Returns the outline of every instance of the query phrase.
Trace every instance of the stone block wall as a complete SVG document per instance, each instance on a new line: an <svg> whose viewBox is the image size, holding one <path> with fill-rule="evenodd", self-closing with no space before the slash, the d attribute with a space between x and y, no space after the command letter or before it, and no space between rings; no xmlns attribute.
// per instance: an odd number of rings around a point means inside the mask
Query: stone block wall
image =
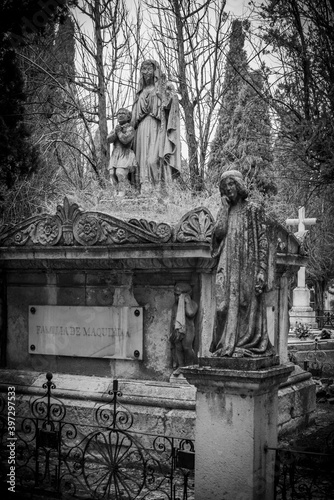
<svg viewBox="0 0 334 500"><path fill-rule="evenodd" d="M311 423L315 418L314 413L316 406L316 393L315 384L311 377L310 373L304 372L299 366L295 366L294 371L286 383L281 386L279 390L278 407L278 429L280 434L288 434L300 428L305 427Z"/></svg>
<svg viewBox="0 0 334 500"><path fill-rule="evenodd" d="M23 370L48 371L100 376L145 379L168 380L172 372L171 352L169 339L172 307L174 303L174 286L177 281L184 280L192 284L194 300L199 301L199 289L198 274L184 272L180 275L170 270L165 271L131 273L109 270L74 270L70 272L61 270L37 270L18 272L14 270L7 271L7 325L8 329L6 355L8 368ZM144 311L143 326L144 335L143 342L143 360L130 360L74 357L32 354L29 352L29 308L33 305L100 306L142 306Z"/></svg>

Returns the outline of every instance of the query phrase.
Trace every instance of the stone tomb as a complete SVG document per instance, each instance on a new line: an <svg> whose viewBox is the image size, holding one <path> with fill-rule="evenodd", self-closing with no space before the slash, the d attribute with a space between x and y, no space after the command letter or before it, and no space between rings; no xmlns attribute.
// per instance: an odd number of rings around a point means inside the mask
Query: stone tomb
<svg viewBox="0 0 334 500"><path fill-rule="evenodd" d="M196 318L196 351L201 337L208 337L212 328L212 273L215 263L209 252L210 233L213 221L212 216L204 207L185 215L175 229L166 224L133 219L127 223L106 214L81 212L79 208L65 200L64 206L58 207L57 214L36 216L12 228L4 228L1 238L2 285L4 292L2 303L2 322L7 325L2 334L1 345L2 364L9 368L100 376L105 377L168 381L172 371L169 336L175 283L181 281L191 283L193 297L199 306ZM123 356L114 352L104 353L103 333L111 334L114 344L118 334L136 338L136 342ZM85 351L89 332L95 334L95 348ZM46 348L45 339L37 349L37 339L43 335L53 338ZM86 343L78 346L75 339L77 331ZM38 324L46 319L47 325ZM138 332L134 337L130 329Z"/></svg>
<svg viewBox="0 0 334 500"><path fill-rule="evenodd" d="M0 311L2 380L7 383L19 374L18 389L24 394L32 394L48 371L53 372L57 388L74 408L81 398L81 405L94 405L108 389L112 379L118 378L124 394L144 418L149 428L157 427L157 422L168 422L170 432L186 432L191 434L195 415L195 389L181 377L173 377L170 337L170 330L175 282L188 282L192 287L192 297L198 306L195 322L195 350L199 358L208 357L213 325L215 259L210 255L210 243L213 221L211 213L204 206L191 210L173 227L163 223L133 219L126 222L107 214L81 211L79 207L66 199L54 215L41 214L11 227L2 227L0 235L1 285L1 307ZM287 363L288 309L287 304L288 276L305 264L305 257L301 255L298 240L279 224L271 224L272 235L271 258L276 261L276 274L271 277L272 289L267 294L267 315L271 330L270 336L282 364ZM314 387L308 373L293 372L289 380L280 390L284 416L279 423L281 428L294 427L308 420L314 407ZM30 386L24 380L26 372L28 380L35 380ZM298 401L301 397L304 402L300 411ZM298 392L299 383L302 393Z"/></svg>

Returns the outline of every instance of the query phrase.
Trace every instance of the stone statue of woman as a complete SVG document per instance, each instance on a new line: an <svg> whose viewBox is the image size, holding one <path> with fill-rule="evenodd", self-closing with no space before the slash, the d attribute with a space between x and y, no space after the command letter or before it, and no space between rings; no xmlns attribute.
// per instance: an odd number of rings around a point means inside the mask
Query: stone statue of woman
<svg viewBox="0 0 334 500"><path fill-rule="evenodd" d="M170 183L173 177L178 175L180 168L180 126L178 97L170 83L166 83L157 62L153 60L146 60L141 64L139 85L132 111L132 124L136 130L133 148L139 165L139 180L141 192L149 192L152 188Z"/></svg>
<svg viewBox="0 0 334 500"><path fill-rule="evenodd" d="M266 287L268 272L268 248L267 229L262 209L247 201L248 193L241 173L235 169L222 174L220 185L221 198L222 204L213 230L212 243L212 255L219 258L216 277L216 311L214 331L212 344L210 349L214 356L252 357L273 355L274 351L270 343L268 336L264 295Z"/></svg>

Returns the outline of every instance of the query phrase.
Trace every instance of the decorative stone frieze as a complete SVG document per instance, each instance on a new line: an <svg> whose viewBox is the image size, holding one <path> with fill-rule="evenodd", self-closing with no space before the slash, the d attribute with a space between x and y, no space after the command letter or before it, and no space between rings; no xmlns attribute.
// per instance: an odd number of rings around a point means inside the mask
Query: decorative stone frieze
<svg viewBox="0 0 334 500"><path fill-rule="evenodd" d="M131 219L127 222L107 214L96 212L82 212L76 203L71 204L65 196L63 206L58 205L56 215L44 214L31 217L17 225L4 227L0 232L0 246L71 246L75 245L86 246L103 246L145 243L190 242L210 242L211 234L214 221L210 211L203 207L197 208L185 214L177 225L173 234L173 228L166 223L159 223L142 219Z"/></svg>
<svg viewBox="0 0 334 500"><path fill-rule="evenodd" d="M63 206L58 206L55 215L43 214L32 217L16 225L3 228L0 237L0 246L71 246L75 245L86 246L104 245L103 246L145 243L164 243L172 239L172 228L167 224L143 220L131 219L128 223L107 214L96 212L82 212L76 203L70 204L69 200L65 197Z"/></svg>

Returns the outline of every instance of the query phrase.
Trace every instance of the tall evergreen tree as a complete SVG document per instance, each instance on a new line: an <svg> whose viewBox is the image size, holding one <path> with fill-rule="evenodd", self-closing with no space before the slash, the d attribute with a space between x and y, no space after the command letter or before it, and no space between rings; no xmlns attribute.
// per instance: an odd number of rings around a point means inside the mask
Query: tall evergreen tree
<svg viewBox="0 0 334 500"><path fill-rule="evenodd" d="M334 183L334 169L333 165L334 153L334 90L334 2L330 0L268 0L260 5L254 4L262 19L262 38L277 61L271 70L278 84L274 88L272 103L280 120L280 133L297 161L291 164L291 178L298 176L312 181L313 187L319 191L326 190L329 185Z"/></svg>
<svg viewBox="0 0 334 500"><path fill-rule="evenodd" d="M264 80L260 70L251 70L248 65L246 52L244 48L246 31L249 27L249 22L235 20L232 25L230 47L227 59L225 82L225 93L221 109L216 135L212 144L211 155L209 166L209 175L215 183L224 171L233 168L240 170L244 175L250 188L259 190L263 194L272 194L276 192L276 187L272 178L272 158L271 127L268 104L263 97L264 91Z"/></svg>
<svg viewBox="0 0 334 500"><path fill-rule="evenodd" d="M50 24L61 17L67 10L66 0L58 0L51 3L43 0L25 0L20 2L9 0L0 4L0 214L3 208L4 197L8 189L12 188L17 180L35 170L39 162L39 150L30 143L30 131L25 122L24 105L26 101L26 95L24 91L24 77L17 53L18 49L27 45L36 34L43 34Z"/></svg>
<svg viewBox="0 0 334 500"><path fill-rule="evenodd" d="M23 64L26 77L25 89L27 94L26 111L26 118L32 132L34 142L40 144L45 161L47 172L46 176L50 177L60 169L71 180L70 172L72 168L73 158L63 141L78 143L75 138L77 115L69 95L75 95L75 55L74 24L70 16L67 16L62 24L53 24L43 37L36 37L35 42L23 50Z"/></svg>
<svg viewBox="0 0 334 500"><path fill-rule="evenodd" d="M231 125L235 109L237 105L239 92L244 83L244 79L248 72L247 55L244 48L245 38L245 30L248 26L243 27L243 22L237 19L232 22L229 47L229 51L226 60L226 65L223 89L223 98L219 116L219 120L214 140L212 141L209 165L208 164L209 175L214 181L218 179L224 170L224 166L234 161L235 157L235 153L232 147L222 148L231 139Z"/></svg>
<svg viewBox="0 0 334 500"><path fill-rule="evenodd" d="M285 213L285 218L295 215L299 206L304 205L309 216L317 217L318 221L315 227L310 230L309 257L307 268L307 280L315 286L317 303L321 306L322 297L327 284L334 276L333 244L334 240L333 208L334 158L334 0L267 0L260 5L256 2L252 2L261 19L261 37L271 53L271 60L277 60L270 69L272 73L272 81L276 81L278 85L273 86L272 103L277 115L276 120L279 126L274 148L275 168L278 173L277 180L282 207L290 211Z"/></svg>

